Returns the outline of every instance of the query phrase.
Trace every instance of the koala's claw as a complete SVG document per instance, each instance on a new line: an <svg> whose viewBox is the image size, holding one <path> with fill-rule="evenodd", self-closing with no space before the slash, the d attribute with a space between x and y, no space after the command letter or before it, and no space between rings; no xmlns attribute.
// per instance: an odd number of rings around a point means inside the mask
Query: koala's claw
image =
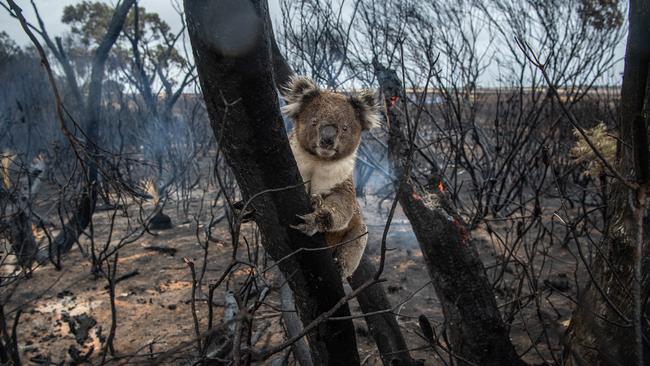
<svg viewBox="0 0 650 366"><path fill-rule="evenodd" d="M323 199L322 195L318 194L312 194L310 197L310 203L312 207L312 208L316 209L321 207L323 204Z"/></svg>
<svg viewBox="0 0 650 366"><path fill-rule="evenodd" d="M316 224L315 215L313 214L308 214L304 215L295 215L299 218L305 222L297 225L290 225L290 227L297 230L302 232L304 234L309 236L313 236L318 230L318 225Z"/></svg>

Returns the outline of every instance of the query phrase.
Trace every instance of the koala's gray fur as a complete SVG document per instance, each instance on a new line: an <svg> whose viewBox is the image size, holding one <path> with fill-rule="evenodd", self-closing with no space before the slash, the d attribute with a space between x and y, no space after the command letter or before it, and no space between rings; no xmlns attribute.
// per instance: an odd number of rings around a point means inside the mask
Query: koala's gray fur
<svg viewBox="0 0 650 366"><path fill-rule="evenodd" d="M313 212L300 217L305 222L293 227L308 235L313 235L317 232L325 233L327 244L334 248L334 252L341 274L345 277L350 277L357 267L363 254L367 241L367 228L363 220L355 194L353 175L357 149L360 143L362 130L367 130L377 125L380 117L379 110L373 94L365 93L350 96L330 91L322 90L311 80L305 77L293 77L285 92L286 105L282 110L293 120L295 129L290 138L291 147L303 180L308 183L306 188L311 197Z"/></svg>

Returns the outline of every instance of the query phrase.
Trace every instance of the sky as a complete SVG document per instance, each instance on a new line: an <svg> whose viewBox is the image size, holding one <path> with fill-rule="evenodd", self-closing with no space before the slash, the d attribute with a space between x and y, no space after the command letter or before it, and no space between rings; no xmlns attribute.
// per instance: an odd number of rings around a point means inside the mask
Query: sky
<svg viewBox="0 0 650 366"><path fill-rule="evenodd" d="M64 6L81 2L81 0L34 0L44 21L47 29L51 36L64 34L67 30L67 26L60 21ZM158 13L171 27L172 32L181 28L181 19L175 8L182 7L182 0L138 0L139 4L149 11ZM8 15L6 9L0 8L0 31L4 31L21 46L29 45L29 40L17 20ZM281 14L280 7L280 0L268 0L271 15L276 31L279 27ZM22 7L26 18L32 23L36 24L36 18L29 0L15 0L18 5ZM491 84L495 80L497 71L490 69L481 77L483 83ZM616 58L622 59L625 51L625 40L616 49ZM623 63L619 62L613 70L613 74L618 81L622 72ZM114 5L118 0L99 0ZM5 4L5 0L0 0Z"/></svg>
<svg viewBox="0 0 650 366"><path fill-rule="evenodd" d="M61 22L61 17L65 6L81 2L81 0L34 0L44 21L46 28L51 35L61 35L67 30L67 26ZM182 0L139 0L138 3L149 11L156 12L170 25L172 30L178 30L181 26L181 21L180 17L174 8L173 2L182 6ZM28 37L23 31L17 19L11 17L4 8L0 8L0 31L4 31L21 46L27 45L29 41ZM26 18L32 23L36 24L36 18L29 0L14 0L21 7ZM272 19L276 19L280 14L279 0L269 0L269 6ZM116 0L102 0L104 3L116 4Z"/></svg>

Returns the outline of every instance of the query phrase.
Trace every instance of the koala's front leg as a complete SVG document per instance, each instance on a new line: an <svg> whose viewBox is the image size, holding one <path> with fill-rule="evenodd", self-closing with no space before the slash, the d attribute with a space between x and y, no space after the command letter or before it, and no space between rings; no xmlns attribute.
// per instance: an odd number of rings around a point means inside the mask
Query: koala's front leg
<svg viewBox="0 0 650 366"><path fill-rule="evenodd" d="M310 203L314 212L304 215L297 215L303 222L303 223L296 225L289 226L300 231L309 236L313 235L317 232L326 232L329 225L328 221L329 215L327 211L323 209L323 203L324 201L322 195L310 195Z"/></svg>
<svg viewBox="0 0 650 366"><path fill-rule="evenodd" d="M356 202L347 200L340 195L332 194L323 199L319 206L315 208L314 212L304 215L297 216L305 222L301 224L291 226L307 235L311 236L318 232L329 232L343 230L347 226L355 212Z"/></svg>
<svg viewBox="0 0 650 366"><path fill-rule="evenodd" d="M298 215L305 223L293 226L293 228L301 231L307 235L313 235L317 232L329 232L342 230L346 228L358 208L356 201L354 186L351 178L336 186L329 192L325 195L312 195L310 198L314 212L302 216Z"/></svg>

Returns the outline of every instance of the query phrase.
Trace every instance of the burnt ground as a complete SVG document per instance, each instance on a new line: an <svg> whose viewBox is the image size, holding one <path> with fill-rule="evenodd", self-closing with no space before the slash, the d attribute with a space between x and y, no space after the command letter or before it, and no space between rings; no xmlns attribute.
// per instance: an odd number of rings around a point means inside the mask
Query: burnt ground
<svg viewBox="0 0 650 366"><path fill-rule="evenodd" d="M194 331L191 309L191 275L183 258L190 258L200 269L204 252L196 238L196 224L192 217L186 218L172 207L165 210L172 217L173 229L144 234L141 238L120 250L118 275L138 273L118 283L116 291L117 325L115 348L118 357L112 364L146 363L149 354L158 354L193 339ZM15 308L20 307L24 310L17 330L21 355L26 364L71 362L75 353L79 361L92 349L88 358L93 365L99 363L99 350L110 329L110 302L105 279L92 276L89 257L75 247L63 262L63 270L57 271L51 264L34 270L33 277L20 286L5 309L13 317ZM504 252L480 230L474 230L473 236L491 280L502 273L505 277L496 292L502 310L509 311L515 306L522 308L512 319L511 335L520 353L525 353L525 360L537 362L550 356L544 342L547 336L552 344L558 344L560 335L567 326L576 290L572 280L575 265L566 248L550 247L543 248L546 260L553 259L552 265L546 264L538 277L557 288L552 291L542 282L537 296L527 296L525 301L512 301L512 288L517 286L520 270L514 266L495 266L496 259ZM427 365L443 365L438 353L426 347L426 342L419 336L418 315L426 315L439 333L444 327L442 313L417 243L406 218L398 210L388 237L388 253L384 287L396 309L399 323L415 358L425 359ZM257 348L283 342L283 334L275 308L279 306L278 291L274 290L256 315ZM229 264L231 250L229 235L224 221L216 227L209 250L204 283L213 283ZM372 197L361 203L370 231L368 252L377 261L379 244L390 202L386 201L378 208L377 200ZM381 364L375 347L363 319L355 319L361 359L369 365ZM223 317L225 289L236 285L247 274L242 269L217 290L214 303L215 319ZM95 232L97 237L105 236L111 211L95 213ZM198 301L196 305L201 328L205 330L207 315L207 301ZM115 229L117 236L126 229L125 218L117 218ZM361 313L358 304L354 300L351 305L352 314ZM184 364L187 360L180 356L168 364ZM540 301L543 311L535 312L534 301ZM242 232L250 237L250 224ZM169 248L167 250L151 250L147 247ZM199 207L197 198L192 207ZM203 285L203 293L207 292L207 285Z"/></svg>

